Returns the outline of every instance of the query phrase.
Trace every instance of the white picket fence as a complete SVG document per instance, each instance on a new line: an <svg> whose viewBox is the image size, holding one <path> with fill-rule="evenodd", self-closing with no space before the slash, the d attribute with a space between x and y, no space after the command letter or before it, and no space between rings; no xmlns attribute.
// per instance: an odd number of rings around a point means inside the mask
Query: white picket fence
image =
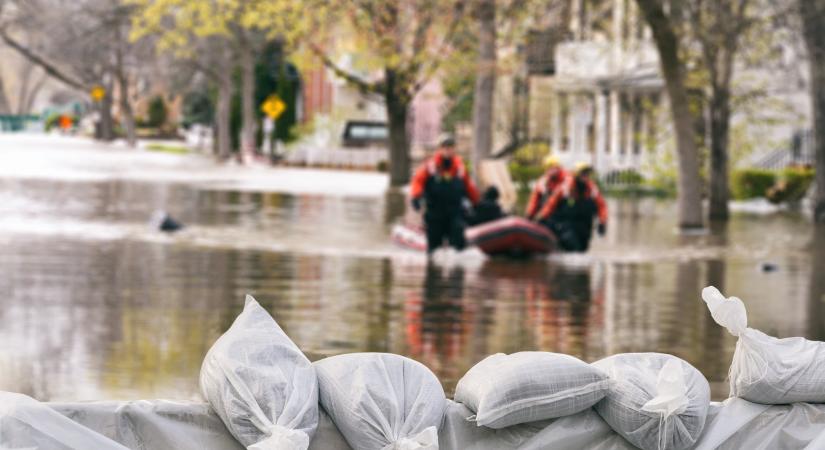
<svg viewBox="0 0 825 450"><path fill-rule="evenodd" d="M302 146L303 147L291 148L285 152L284 157L287 163L296 165L353 168L358 168L375 169L380 163L388 160L388 149L376 147L351 149L335 148L321 148Z"/></svg>

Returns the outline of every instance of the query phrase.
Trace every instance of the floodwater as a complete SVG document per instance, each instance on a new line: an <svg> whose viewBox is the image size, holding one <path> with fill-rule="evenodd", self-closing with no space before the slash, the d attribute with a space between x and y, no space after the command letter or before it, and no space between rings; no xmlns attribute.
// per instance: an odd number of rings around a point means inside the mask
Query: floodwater
<svg viewBox="0 0 825 450"><path fill-rule="evenodd" d="M746 301L750 325L773 335L825 339L825 234L816 232L801 214L787 211L768 214L737 212L728 225L705 234L681 236L674 231L674 207L659 200L610 200L609 236L595 240L592 253L525 261L489 260L476 251L440 254L430 263L420 254L391 246L388 236L392 224L404 212L402 195L342 189L325 194L258 190L200 177L198 184L184 181L209 167L186 170L189 159L164 154L166 176L133 175L146 160L129 159L130 176L87 176L104 173L125 173L118 152L90 168L81 153L74 165L49 166L48 158L26 160L26 171L0 170L0 388L25 393L42 400L85 400L155 398L198 399L198 372L204 354L242 308L245 293L254 295L312 360L346 352L395 352L423 362L441 378L449 395L464 371L491 353L541 350L567 353L591 361L620 352L668 352L688 360L711 380L715 399L726 396L725 379L736 339L712 321L698 293L709 283ZM173 237L154 232L145 223L158 207L167 209L190 227ZM17 150L0 142L0 155Z"/></svg>

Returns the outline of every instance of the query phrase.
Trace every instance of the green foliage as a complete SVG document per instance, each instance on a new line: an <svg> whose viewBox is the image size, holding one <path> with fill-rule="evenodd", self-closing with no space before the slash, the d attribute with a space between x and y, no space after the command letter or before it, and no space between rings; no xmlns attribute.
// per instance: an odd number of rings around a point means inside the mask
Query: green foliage
<svg viewBox="0 0 825 450"><path fill-rule="evenodd" d="M461 74L445 79L444 86L444 91L447 98L452 99L442 120L442 126L445 131L451 132L455 132L456 123L468 122L472 120L475 79L475 73L472 71L466 71Z"/></svg>
<svg viewBox="0 0 825 450"><path fill-rule="evenodd" d="M762 197L764 197L769 189L774 185L777 179L777 172L771 170L751 168L747 169L734 170L731 175L731 185L730 185L732 197L737 200L741 200Z"/></svg>
<svg viewBox="0 0 825 450"><path fill-rule="evenodd" d="M55 128L59 128L59 121L60 117L67 114L59 113L55 112L47 116L44 122L45 131L49 131ZM72 120L73 126L77 126L79 118L77 115L72 114L68 114L68 115Z"/></svg>
<svg viewBox="0 0 825 450"><path fill-rule="evenodd" d="M773 203L794 202L802 200L808 191L814 179L815 171L809 167L788 167L780 172L779 178L773 186L767 191L766 195L767 199Z"/></svg>
<svg viewBox="0 0 825 450"><path fill-rule="evenodd" d="M160 128L166 123L167 117L167 109L165 101L162 96L158 95L150 100L148 107L148 116L147 125L150 127Z"/></svg>
<svg viewBox="0 0 825 450"><path fill-rule="evenodd" d="M171 145L155 143L146 145L146 150L164 153L179 154L185 154L189 153L189 149L187 147L180 145Z"/></svg>
<svg viewBox="0 0 825 450"><path fill-rule="evenodd" d="M516 184L523 190L529 189L529 183L540 177L545 172L541 162L550 152L549 146L545 143L529 143L524 145L515 151L508 167L511 177Z"/></svg>
<svg viewBox="0 0 825 450"><path fill-rule="evenodd" d="M211 125L214 120L215 107L213 97L207 89L192 90L184 96L182 107L182 124L186 129L195 124Z"/></svg>

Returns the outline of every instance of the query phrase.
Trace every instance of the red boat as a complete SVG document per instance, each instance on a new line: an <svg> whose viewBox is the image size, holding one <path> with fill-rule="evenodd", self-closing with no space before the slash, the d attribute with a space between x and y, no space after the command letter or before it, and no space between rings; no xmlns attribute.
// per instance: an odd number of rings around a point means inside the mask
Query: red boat
<svg viewBox="0 0 825 450"><path fill-rule="evenodd" d="M476 246L485 253L492 256L501 255L519 257L529 256L535 254L546 254L554 250L556 246L556 237L543 226L523 218L515 216L510 216L498 220L467 228L465 232L468 244ZM419 227L397 224L392 231L392 240L399 245L416 250L425 251L427 247L425 231Z"/></svg>

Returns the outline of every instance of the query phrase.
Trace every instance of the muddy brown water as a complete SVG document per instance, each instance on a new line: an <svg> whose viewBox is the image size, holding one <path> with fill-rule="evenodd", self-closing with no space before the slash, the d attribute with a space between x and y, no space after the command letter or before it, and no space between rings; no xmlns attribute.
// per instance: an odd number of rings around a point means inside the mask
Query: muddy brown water
<svg viewBox="0 0 825 450"><path fill-rule="evenodd" d="M312 360L348 352L394 352L426 363L443 381L448 396L465 370L491 353L541 350L567 353L591 361L619 352L668 352L694 363L712 383L715 399L726 396L725 379L736 340L712 321L698 293L710 283L747 302L750 325L773 335L825 339L825 239L797 212L767 214L735 213L730 223L705 234L683 236L674 232L674 208L667 200L612 200L608 237L595 240L591 254L518 261L488 259L476 252L459 255L446 252L428 263L423 256L392 246L388 241L390 227L403 210L403 199L396 193L374 198L244 192L144 181L66 181L43 179L0 179L0 389L25 393L42 400L86 400L155 398L198 399L198 372L205 352L241 310L246 292L254 295ZM190 227L171 237L153 231L145 224L154 209L164 206ZM763 271L764 262L776 265L774 271Z"/></svg>

